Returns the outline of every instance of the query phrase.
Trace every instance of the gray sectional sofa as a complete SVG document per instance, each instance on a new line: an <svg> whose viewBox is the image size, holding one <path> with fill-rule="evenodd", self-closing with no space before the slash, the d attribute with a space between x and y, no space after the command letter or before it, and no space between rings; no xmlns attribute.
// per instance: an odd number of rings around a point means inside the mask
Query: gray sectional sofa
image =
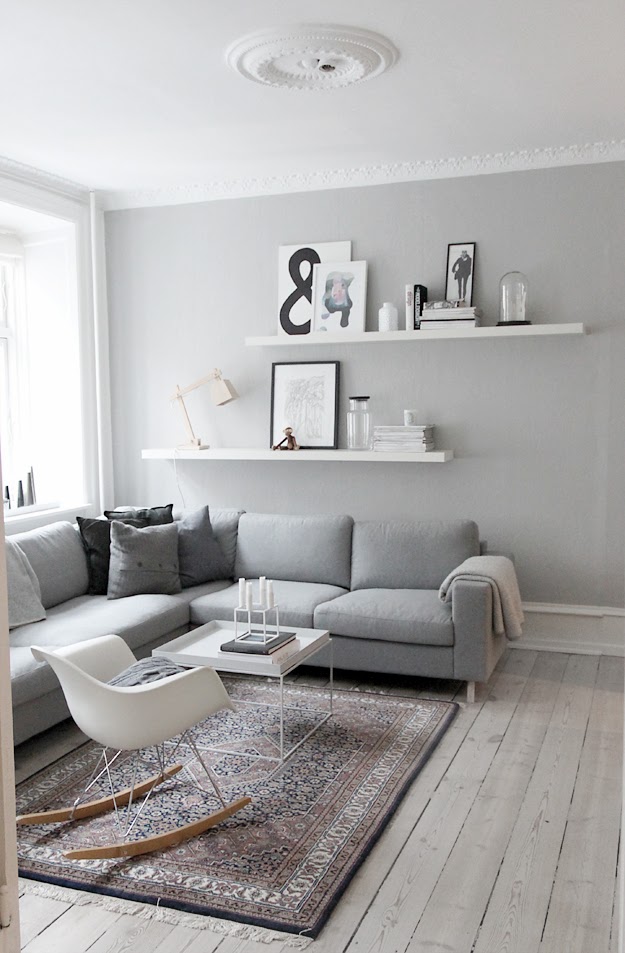
<svg viewBox="0 0 625 953"><path fill-rule="evenodd" d="M238 600L238 578L254 579L262 575L272 579L283 625L328 629L333 637L335 666L354 670L456 679L470 682L487 681L504 647L506 637L492 632L492 588L477 580L457 580L451 603L441 603L437 592L445 577L466 559L480 553L478 529L473 521L355 521L349 516L286 516L210 510L212 529L225 559L228 577L190 587L171 595L147 594L114 599L88 594L89 574L86 554L78 531L69 523L59 523L13 537L27 557L39 581L47 619L12 629L10 635L15 741L19 743L69 716L53 670L33 659L30 645L59 646L114 632L122 636L138 657L148 655L153 648L196 626L212 620L230 620ZM318 655L314 664L327 664L329 658Z"/></svg>

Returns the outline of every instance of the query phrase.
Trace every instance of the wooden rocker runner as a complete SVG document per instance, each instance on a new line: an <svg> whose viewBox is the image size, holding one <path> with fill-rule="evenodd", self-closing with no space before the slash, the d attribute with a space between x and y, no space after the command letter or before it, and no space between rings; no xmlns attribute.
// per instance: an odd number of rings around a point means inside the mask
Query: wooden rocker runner
<svg viewBox="0 0 625 953"><path fill-rule="evenodd" d="M227 804L213 773L202 757L191 735L191 728L210 715L233 706L217 673L206 667L191 669L142 684L125 687L108 684L109 679L140 665L124 641L116 635L106 636L53 651L34 646L30 649L37 661L48 661L58 677L71 713L79 728L104 748L83 795L70 807L21 815L16 819L19 825L57 823L95 816L114 810L119 821L122 807L126 807L128 822L122 842L67 851L64 856L74 860L131 857L173 846L198 835L231 816L251 802L250 797L241 797ZM210 782L221 805L220 809L186 825L143 838L127 839L156 787L183 769L183 764L165 765L165 742L179 735L172 756L187 741ZM123 751L135 751L132 784L118 793L113 790L110 769ZM160 771L137 784L137 772L141 750L155 747ZM82 797L106 774L111 788L110 796L82 803ZM132 806L142 796L143 801L130 820ZM108 756L109 749L118 751L112 758Z"/></svg>

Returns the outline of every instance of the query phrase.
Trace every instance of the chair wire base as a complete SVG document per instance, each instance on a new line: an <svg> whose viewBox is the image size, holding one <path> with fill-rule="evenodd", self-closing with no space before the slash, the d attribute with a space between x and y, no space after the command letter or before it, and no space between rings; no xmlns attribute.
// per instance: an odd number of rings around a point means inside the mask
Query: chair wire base
<svg viewBox="0 0 625 953"><path fill-rule="evenodd" d="M168 761L171 765L179 748L186 740L207 777L223 809L228 806L214 774L201 755L190 729L181 734L172 751L165 755L165 743L154 746L159 771L154 777L138 808L135 798L139 762L150 763L142 751L135 751L132 756L132 777L129 798L125 806L118 804L119 793L115 789L111 773L111 769L124 751L118 750L109 758L109 748L102 747L99 758L83 791L73 803L69 820L73 820L77 809L88 793L103 776L107 778L117 826L126 841L146 807L155 788L168 778L166 774ZM186 783L206 796L207 791L193 780L189 778ZM186 762L185 768L189 766L190 762ZM105 765L100 768L103 761Z"/></svg>

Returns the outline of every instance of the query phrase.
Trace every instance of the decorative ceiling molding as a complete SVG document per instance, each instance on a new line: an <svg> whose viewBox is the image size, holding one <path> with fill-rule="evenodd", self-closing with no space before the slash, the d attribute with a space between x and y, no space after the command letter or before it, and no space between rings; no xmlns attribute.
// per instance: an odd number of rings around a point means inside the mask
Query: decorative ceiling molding
<svg viewBox="0 0 625 953"><path fill-rule="evenodd" d="M211 181L201 184L138 190L101 192L98 196L102 207L107 210L196 203L207 201L407 182L549 168L625 160L625 139L579 145L540 148L510 152L411 162L383 163L377 165L273 176Z"/></svg>
<svg viewBox="0 0 625 953"><path fill-rule="evenodd" d="M399 55L394 45L382 35L364 29L320 24L302 24L283 29L265 29L245 36L234 42L226 51L226 61L238 73L246 79L266 85L300 91L327 91L348 86L379 75L395 63Z"/></svg>
<svg viewBox="0 0 625 953"><path fill-rule="evenodd" d="M17 162L6 157L0 156L0 177L17 183L42 189L64 197L74 199L83 203L88 199L89 189L85 186L25 164Z"/></svg>

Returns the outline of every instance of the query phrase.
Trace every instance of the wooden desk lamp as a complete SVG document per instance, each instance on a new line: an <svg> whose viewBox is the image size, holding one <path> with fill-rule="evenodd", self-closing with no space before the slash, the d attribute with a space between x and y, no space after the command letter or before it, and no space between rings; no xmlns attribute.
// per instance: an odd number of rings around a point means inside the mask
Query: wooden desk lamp
<svg viewBox="0 0 625 953"><path fill-rule="evenodd" d="M189 436L190 442L181 446L181 449L208 449L209 445L202 443L200 438L195 435L183 398L187 394L205 384L210 384L212 402L219 407L236 399L238 395L230 380L223 379L220 370L215 368L211 373L204 377L183 388L176 384L176 390L170 399L178 401L182 411Z"/></svg>

